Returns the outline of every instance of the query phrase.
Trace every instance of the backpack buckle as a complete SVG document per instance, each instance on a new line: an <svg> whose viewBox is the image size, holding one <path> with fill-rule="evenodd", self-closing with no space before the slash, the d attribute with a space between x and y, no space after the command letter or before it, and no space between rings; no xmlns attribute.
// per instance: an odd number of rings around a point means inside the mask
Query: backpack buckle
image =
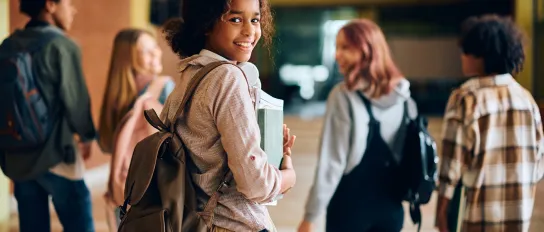
<svg viewBox="0 0 544 232"><path fill-rule="evenodd" d="M227 182L228 181L222 181L219 185L217 189L215 190L218 192L219 192L224 188L230 187L229 186Z"/></svg>
<svg viewBox="0 0 544 232"><path fill-rule="evenodd" d="M121 220L125 217L126 213L126 211L123 206L119 206L118 208L120 209L120 218Z"/></svg>

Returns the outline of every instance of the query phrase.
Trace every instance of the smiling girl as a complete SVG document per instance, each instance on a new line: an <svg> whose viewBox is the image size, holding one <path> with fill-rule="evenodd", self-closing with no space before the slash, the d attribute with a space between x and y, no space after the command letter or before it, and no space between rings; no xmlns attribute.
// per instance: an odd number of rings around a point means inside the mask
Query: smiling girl
<svg viewBox="0 0 544 232"><path fill-rule="evenodd" d="M284 127L284 157L280 170L267 162L267 155L260 147L260 133L255 111L256 89L250 88L242 71L234 65L225 64L211 71L202 81L194 93L191 104L182 120L177 121L176 131L186 145L192 167L192 179L196 188L198 206L203 207L229 170L233 173L234 183L229 185L222 193L212 218L213 231L276 231L264 203L271 202L294 185L296 179L290 156L295 137L289 135L289 130ZM183 18L168 22L164 29L165 37L174 52L182 58L180 65L181 77L176 80L176 87L167 100L161 115L163 119L173 119L187 88L188 84L197 72L210 63L218 61L227 61L235 64L248 61L262 35L265 45L270 44L272 27L270 9L266 0L185 0L183 4Z"/></svg>

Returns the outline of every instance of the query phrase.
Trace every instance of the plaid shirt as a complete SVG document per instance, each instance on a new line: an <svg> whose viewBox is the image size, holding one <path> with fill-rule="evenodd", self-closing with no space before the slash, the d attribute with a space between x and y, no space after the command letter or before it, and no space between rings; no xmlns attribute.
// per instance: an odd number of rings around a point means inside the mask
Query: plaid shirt
<svg viewBox="0 0 544 232"><path fill-rule="evenodd" d="M451 93L444 119L442 154L439 179L440 179L439 194L451 200L456 185L461 178L466 189L466 205L462 227L462 231L502 231L506 232L521 231L528 231L533 209L537 181L542 177L543 164L542 160L543 136L540 113L538 107L530 93L521 86L508 74L488 77L473 78Z"/></svg>

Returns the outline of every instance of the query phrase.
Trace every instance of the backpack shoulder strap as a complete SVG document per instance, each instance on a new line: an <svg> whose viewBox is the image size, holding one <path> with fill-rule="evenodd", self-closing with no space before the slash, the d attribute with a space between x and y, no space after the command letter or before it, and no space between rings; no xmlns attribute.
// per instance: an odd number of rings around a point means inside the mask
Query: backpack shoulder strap
<svg viewBox="0 0 544 232"><path fill-rule="evenodd" d="M207 223L209 227L213 226L210 224L213 222L214 216L214 211L217 206L219 199L222 194L222 189L227 188L230 183L233 179L233 173L229 170L226 174L223 180L219 185L216 190L211 196L205 205L203 211L198 213Z"/></svg>
<svg viewBox="0 0 544 232"><path fill-rule="evenodd" d="M361 91L356 91L356 92L363 102L364 105L368 113L370 121L373 122L377 121L374 116L372 109L372 106L370 101L365 97Z"/></svg>
<svg viewBox="0 0 544 232"><path fill-rule="evenodd" d="M182 117L185 111L190 105L193 96L198 86L207 74L219 66L225 64L231 64L227 61L216 61L205 66L198 71L193 77L189 83L181 103L174 117L173 122L169 122L170 126L174 126L177 118Z"/></svg>
<svg viewBox="0 0 544 232"><path fill-rule="evenodd" d="M412 119L418 118L419 114L418 104L410 97L404 101L404 115L409 118Z"/></svg>
<svg viewBox="0 0 544 232"><path fill-rule="evenodd" d="M174 118L174 122L167 122L172 130L174 129L177 118L182 117L185 112L188 108L193 97L194 93L199 85L206 75L214 69L224 64L230 64L239 67L227 61L218 61L209 64L200 69L193 77L189 83L183 99L176 113ZM213 221L214 213L214 209L216 208L219 198L222 194L222 190L227 187L232 182L233 178L233 173L229 170L226 174L214 193L210 197L210 198L206 204L203 211L199 213L202 217L208 219L207 222L210 223ZM241 69L244 74L244 77L247 79L242 69Z"/></svg>

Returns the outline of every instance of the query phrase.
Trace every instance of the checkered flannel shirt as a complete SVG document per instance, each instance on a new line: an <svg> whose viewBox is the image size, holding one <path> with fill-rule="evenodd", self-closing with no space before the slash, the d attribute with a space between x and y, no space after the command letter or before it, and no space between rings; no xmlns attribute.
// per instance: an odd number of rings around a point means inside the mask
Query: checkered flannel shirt
<svg viewBox="0 0 544 232"><path fill-rule="evenodd" d="M539 109L530 93L517 83L511 75L505 74L495 76L475 78L469 80L451 94L444 117L443 140L439 178L439 194L449 199L453 196L454 189L458 181L462 181L466 189L466 207L463 212L462 231L494 231L501 232L528 231L533 209L537 181L542 177L543 164L542 160L543 134Z"/></svg>

